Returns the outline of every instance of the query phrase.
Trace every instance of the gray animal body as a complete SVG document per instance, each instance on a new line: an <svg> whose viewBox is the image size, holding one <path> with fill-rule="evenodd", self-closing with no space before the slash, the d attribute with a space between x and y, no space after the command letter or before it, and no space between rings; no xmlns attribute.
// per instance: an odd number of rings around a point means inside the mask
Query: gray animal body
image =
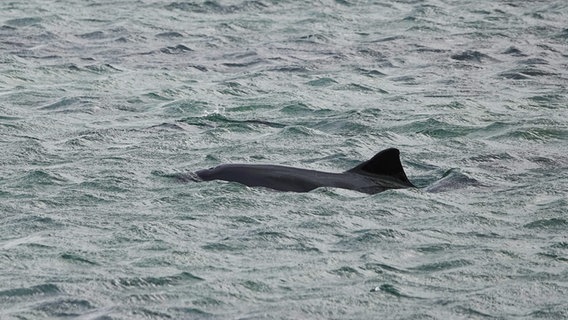
<svg viewBox="0 0 568 320"><path fill-rule="evenodd" d="M408 179L401 164L399 149L391 148L377 153L374 157L345 172L339 173L333 173L276 165L248 164L224 164L213 168L196 171L194 180L201 181L221 180L240 183L252 187L264 187L280 191L307 192L320 187L330 187L347 189L369 194L375 194L390 189L395 189L415 187Z"/></svg>

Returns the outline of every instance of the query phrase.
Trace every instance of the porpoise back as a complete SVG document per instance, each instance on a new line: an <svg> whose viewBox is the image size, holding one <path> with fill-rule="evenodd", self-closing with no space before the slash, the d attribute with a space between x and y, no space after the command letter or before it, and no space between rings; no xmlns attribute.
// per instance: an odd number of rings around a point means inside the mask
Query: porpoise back
<svg viewBox="0 0 568 320"><path fill-rule="evenodd" d="M240 183L252 187L264 187L280 191L307 192L320 187L331 187L347 189L372 194L390 189L409 188L414 186L407 177L400 161L400 153L398 149L392 148L379 152L375 156L351 169L341 173L334 173L276 165L250 164L224 164L213 168L195 171L196 180L201 181L221 180Z"/></svg>

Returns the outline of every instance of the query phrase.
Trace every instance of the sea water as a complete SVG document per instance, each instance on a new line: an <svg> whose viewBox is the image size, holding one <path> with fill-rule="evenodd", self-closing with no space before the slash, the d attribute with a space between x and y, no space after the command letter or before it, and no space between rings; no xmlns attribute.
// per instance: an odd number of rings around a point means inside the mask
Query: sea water
<svg viewBox="0 0 568 320"><path fill-rule="evenodd" d="M568 315L568 1L488 1L431 0L381 1L282 1L33 0L0 2L0 319L495 319L566 319ZM388 147L398 147L406 173L417 189L393 190L371 196L347 190L323 188L307 193L287 193L223 182L184 183L170 177L223 163L277 164L341 173Z"/></svg>

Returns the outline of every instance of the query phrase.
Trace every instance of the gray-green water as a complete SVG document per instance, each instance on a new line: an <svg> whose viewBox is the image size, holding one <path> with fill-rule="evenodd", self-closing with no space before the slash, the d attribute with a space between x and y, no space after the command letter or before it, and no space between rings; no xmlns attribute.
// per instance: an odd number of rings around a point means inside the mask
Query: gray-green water
<svg viewBox="0 0 568 320"><path fill-rule="evenodd" d="M440 319L564 319L568 317L568 142L568 3L564 1L208 1L31 1L0 2L0 319L70 318L89 319ZM398 147L409 178L422 188L390 191L371 196L339 189L319 189L306 194L277 192L221 182L181 183L167 176L229 162L282 164L327 171L344 171L387 147Z"/></svg>

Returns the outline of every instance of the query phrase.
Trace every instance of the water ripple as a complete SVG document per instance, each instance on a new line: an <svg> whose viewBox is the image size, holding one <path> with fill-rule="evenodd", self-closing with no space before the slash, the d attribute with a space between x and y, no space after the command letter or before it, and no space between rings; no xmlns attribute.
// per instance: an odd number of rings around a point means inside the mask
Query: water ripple
<svg viewBox="0 0 568 320"><path fill-rule="evenodd" d="M386 315L402 318L450 319L457 318L566 318L566 245L567 143L566 82L568 78L566 48L568 6L561 0L523 2L357 1L102 1L84 4L74 0L51 1L49 5L33 0L0 2L0 207L0 318L118 318L179 319L274 318L371 319ZM308 193L287 193L229 183L197 183L186 173L222 163L272 163L340 173L387 147L399 147L406 174L420 187L368 195L325 187Z"/></svg>

